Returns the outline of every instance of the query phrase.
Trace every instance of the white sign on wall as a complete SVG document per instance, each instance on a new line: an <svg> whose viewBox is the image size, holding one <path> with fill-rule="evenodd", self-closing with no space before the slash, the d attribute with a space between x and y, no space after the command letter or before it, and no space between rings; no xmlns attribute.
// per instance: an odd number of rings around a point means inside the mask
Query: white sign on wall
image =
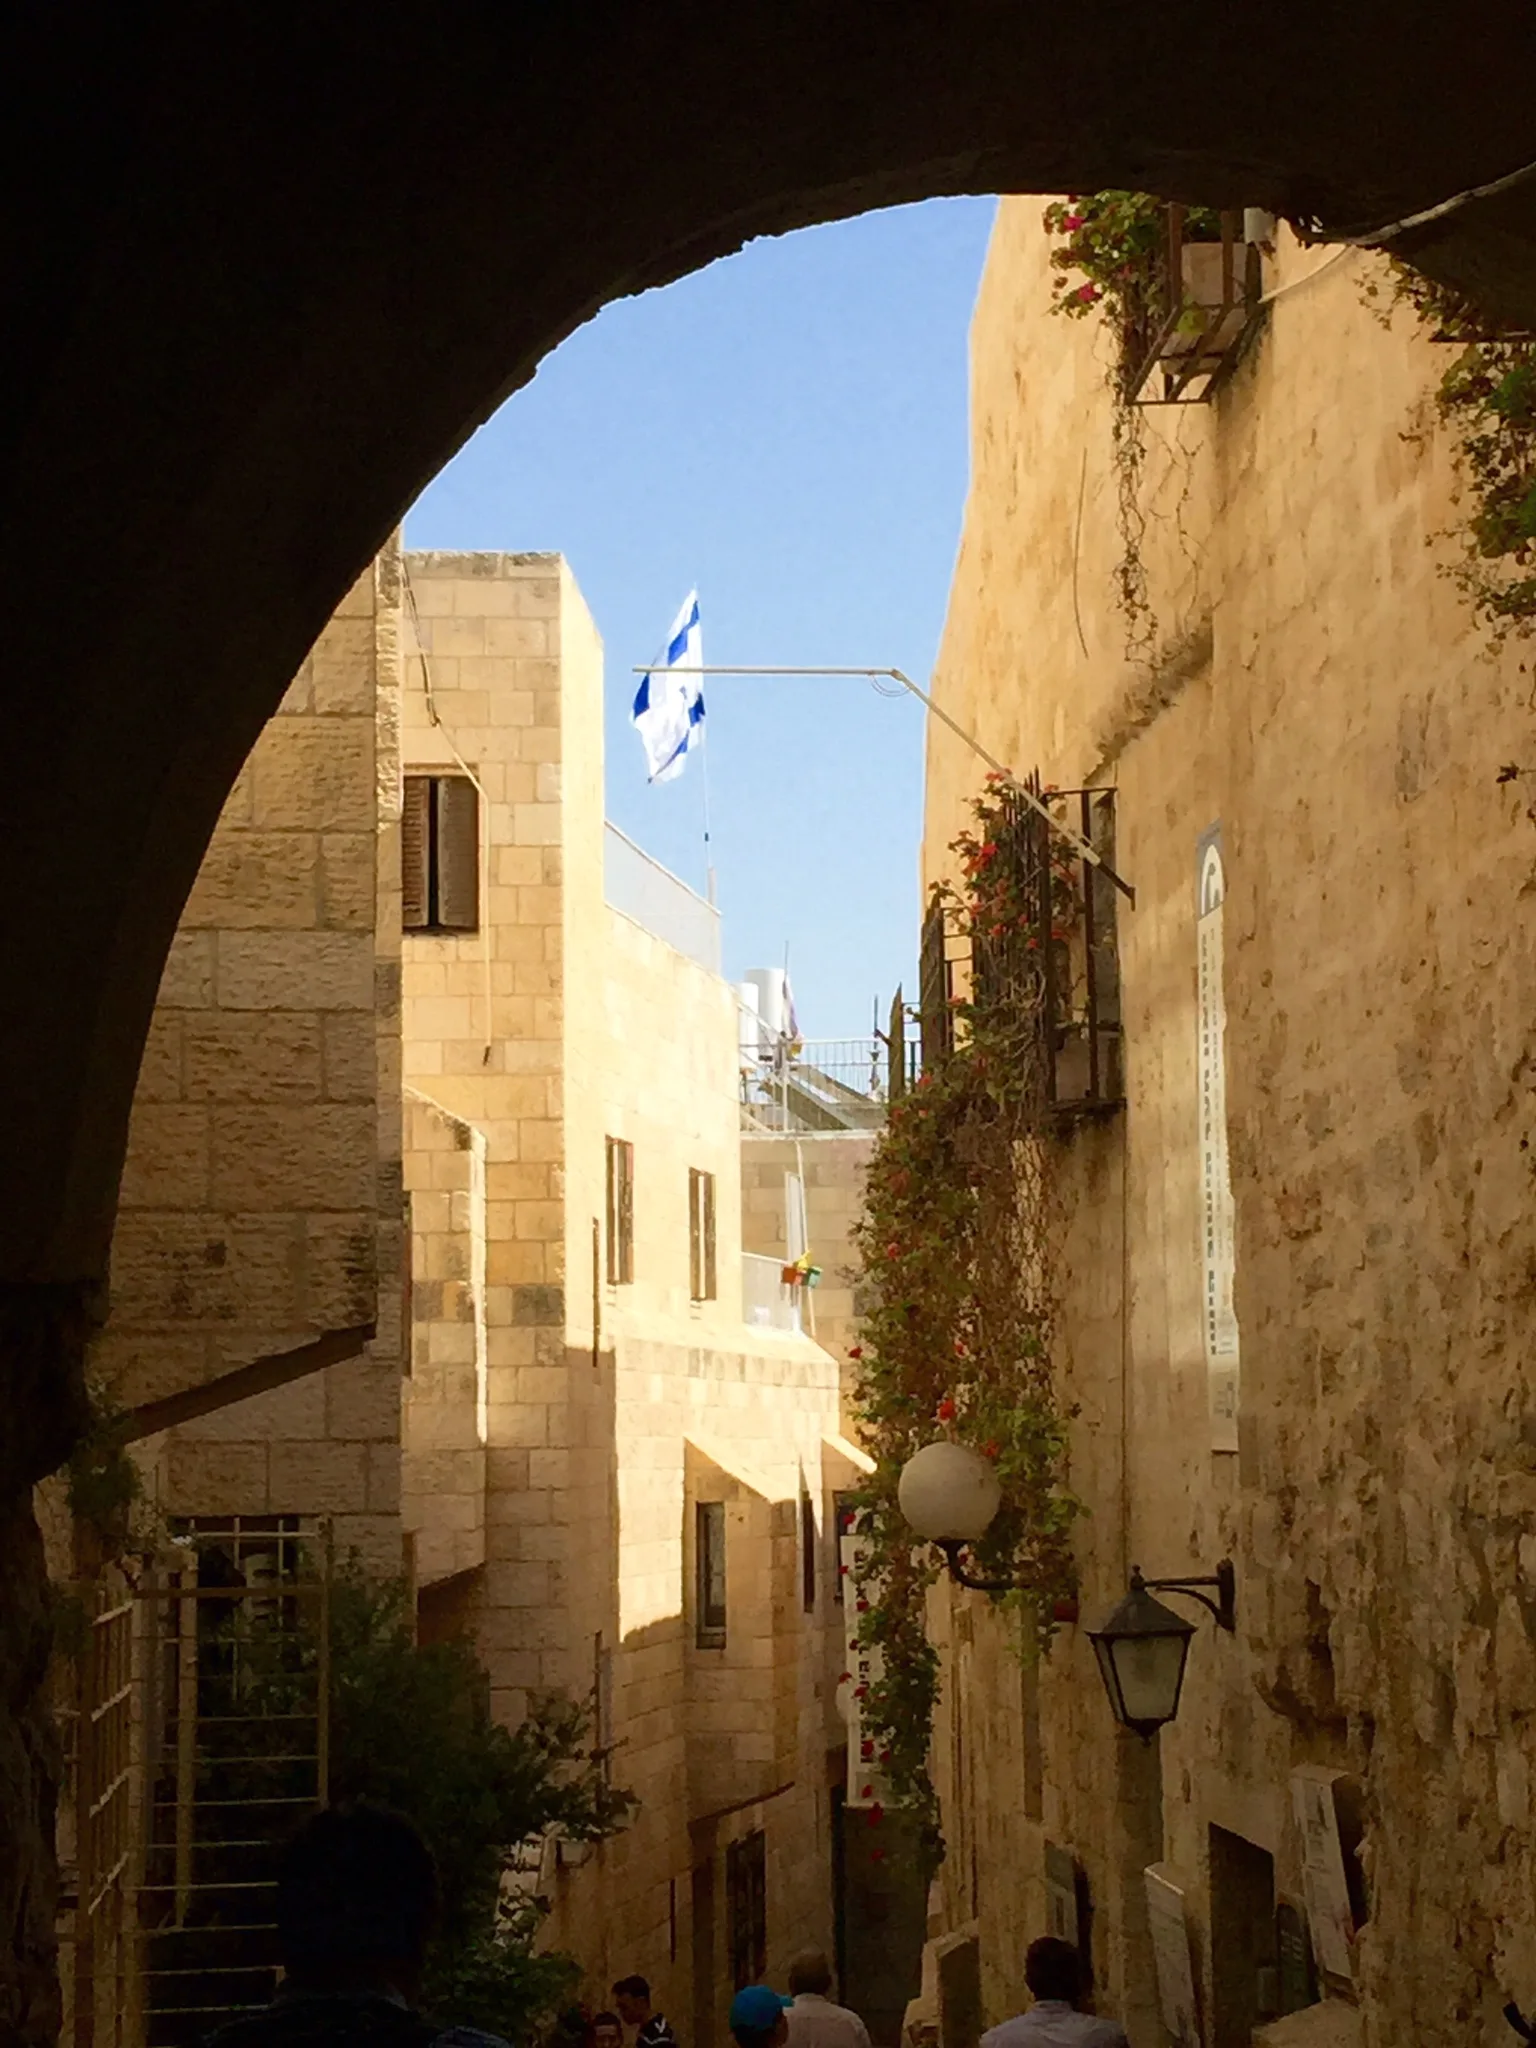
<svg viewBox="0 0 1536 2048"><path fill-rule="evenodd" d="M1160 2010L1166 2029L1179 2048L1198 2048L1200 2034L1184 1890L1165 1865L1150 1865L1144 1871L1149 1923L1157 1976Z"/></svg>
<svg viewBox="0 0 1536 2048"><path fill-rule="evenodd" d="M1293 1806L1301 1844L1304 1892L1308 1925L1317 1962L1326 1973L1352 1983L1354 1979L1353 1960L1354 1923L1338 1825L1333 1783L1341 1774L1320 1766L1301 1766L1291 1772Z"/></svg>
<svg viewBox="0 0 1536 2048"><path fill-rule="evenodd" d="M1203 834L1197 849L1197 1073L1201 1195L1203 1341L1207 1369L1212 1450L1232 1452L1238 1449L1239 1338L1234 1301L1236 1231L1228 1148L1225 1057L1226 1024L1223 975L1223 914L1225 875L1219 824Z"/></svg>
<svg viewBox="0 0 1536 2048"><path fill-rule="evenodd" d="M838 1696L848 1728L848 1767L846 1803L849 1807L872 1807L888 1803L888 1788L863 1711L868 1689L883 1673L883 1655L878 1647L859 1642L859 1625L867 1606L867 1594L860 1592L856 1576L871 1546L855 1532L856 1510L840 1502L837 1509L839 1567L843 1592L844 1641L847 1666L838 1688Z"/></svg>

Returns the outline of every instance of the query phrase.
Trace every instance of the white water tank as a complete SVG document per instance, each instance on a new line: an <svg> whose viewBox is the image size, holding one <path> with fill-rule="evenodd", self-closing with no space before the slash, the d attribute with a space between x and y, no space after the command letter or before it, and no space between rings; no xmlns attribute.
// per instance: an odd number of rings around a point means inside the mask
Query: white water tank
<svg viewBox="0 0 1536 2048"><path fill-rule="evenodd" d="M748 969L745 983L756 991L756 1005L761 1024L763 1050L768 1052L787 1035L789 1029L790 1015L789 979L784 968Z"/></svg>

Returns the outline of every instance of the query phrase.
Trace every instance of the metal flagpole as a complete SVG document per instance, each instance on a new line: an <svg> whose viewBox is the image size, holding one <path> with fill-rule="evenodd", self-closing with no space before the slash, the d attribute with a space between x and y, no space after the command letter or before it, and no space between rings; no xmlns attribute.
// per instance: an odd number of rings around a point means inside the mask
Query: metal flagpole
<svg viewBox="0 0 1536 2048"><path fill-rule="evenodd" d="M1051 831L1074 848L1079 856L1100 870L1135 907L1136 889L1117 874L1092 844L1057 818L1040 798L902 671L893 667L759 665L755 666L704 665L678 674L774 677L805 676L838 676L868 679L888 678L900 684L976 753L1011 790L1039 814ZM636 667L635 674L646 672Z"/></svg>
<svg viewBox="0 0 1536 2048"><path fill-rule="evenodd" d="M706 897L711 907L717 907L716 876L712 858L710 791L708 759L709 749L706 719L701 722L700 746L703 796L704 846L706 865Z"/></svg>

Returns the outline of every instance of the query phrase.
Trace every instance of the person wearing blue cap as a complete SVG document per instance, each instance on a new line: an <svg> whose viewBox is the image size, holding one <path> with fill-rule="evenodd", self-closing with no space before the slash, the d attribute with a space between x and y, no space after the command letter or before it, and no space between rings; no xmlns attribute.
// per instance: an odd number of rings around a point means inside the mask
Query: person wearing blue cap
<svg viewBox="0 0 1536 2048"><path fill-rule="evenodd" d="M789 2033L786 2010L792 2002L765 1985L758 1984L745 1987L735 1994L729 2013L730 2030L739 2048L785 2048Z"/></svg>

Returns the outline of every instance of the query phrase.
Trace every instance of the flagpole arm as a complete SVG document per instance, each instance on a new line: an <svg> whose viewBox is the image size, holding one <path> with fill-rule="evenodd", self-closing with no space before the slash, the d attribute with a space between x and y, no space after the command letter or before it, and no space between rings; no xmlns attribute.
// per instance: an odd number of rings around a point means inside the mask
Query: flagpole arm
<svg viewBox="0 0 1536 2048"><path fill-rule="evenodd" d="M1023 798L1058 835L1074 845L1083 857L1097 868L1135 905L1135 889L1112 869L1088 840L1062 824L1033 791L999 761L970 733L936 703L929 694L898 669L892 668L882 672L901 684L978 755L1015 793Z"/></svg>
<svg viewBox="0 0 1536 2048"><path fill-rule="evenodd" d="M766 665L704 665L686 669L680 665L672 673L753 677L794 677L837 676L869 679L890 678L907 690L954 733L1042 818L1049 828L1102 873L1135 907L1136 889L1113 870L1090 842L1059 820L1034 792L903 672L893 667ZM637 665L631 672L643 675L651 671Z"/></svg>

